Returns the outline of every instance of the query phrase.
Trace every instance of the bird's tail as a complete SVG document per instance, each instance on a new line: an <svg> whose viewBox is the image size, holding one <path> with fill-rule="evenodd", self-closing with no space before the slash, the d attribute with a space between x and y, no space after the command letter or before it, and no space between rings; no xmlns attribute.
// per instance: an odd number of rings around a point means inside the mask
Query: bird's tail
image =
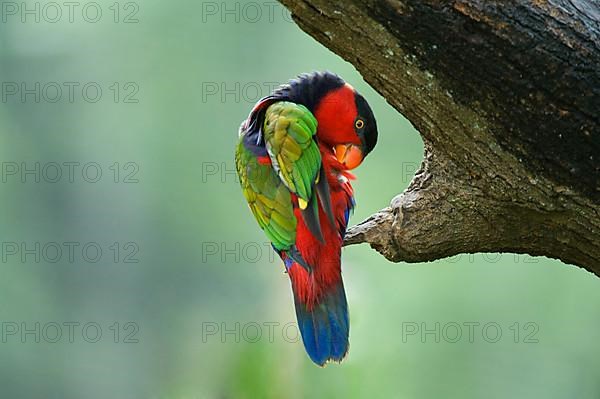
<svg viewBox="0 0 600 399"><path fill-rule="evenodd" d="M307 306L294 291L295 306L298 324L306 351L313 362L320 366L324 366L327 361L333 361L340 362L348 352L349 342L349 323L347 305L342 279L326 291L313 306Z"/></svg>

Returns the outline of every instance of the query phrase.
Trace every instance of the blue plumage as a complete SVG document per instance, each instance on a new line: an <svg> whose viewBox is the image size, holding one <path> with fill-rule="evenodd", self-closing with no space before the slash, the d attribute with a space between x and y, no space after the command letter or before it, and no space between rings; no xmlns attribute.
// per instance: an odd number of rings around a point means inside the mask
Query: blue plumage
<svg viewBox="0 0 600 399"><path fill-rule="evenodd" d="M330 292L325 295L319 303L315 305L311 311L299 300L295 300L297 318L299 327L305 348L312 361L321 366L329 360L340 362L348 352L349 323L346 297L341 279L336 287Z"/></svg>

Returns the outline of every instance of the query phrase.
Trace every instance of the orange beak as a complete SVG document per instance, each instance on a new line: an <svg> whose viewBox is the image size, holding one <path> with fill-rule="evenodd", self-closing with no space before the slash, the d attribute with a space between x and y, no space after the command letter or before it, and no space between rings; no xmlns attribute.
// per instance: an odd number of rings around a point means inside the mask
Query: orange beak
<svg viewBox="0 0 600 399"><path fill-rule="evenodd" d="M339 144L334 147L334 152L338 161L342 164L349 170L354 169L362 163L364 156L363 158L362 150L358 146L351 144Z"/></svg>

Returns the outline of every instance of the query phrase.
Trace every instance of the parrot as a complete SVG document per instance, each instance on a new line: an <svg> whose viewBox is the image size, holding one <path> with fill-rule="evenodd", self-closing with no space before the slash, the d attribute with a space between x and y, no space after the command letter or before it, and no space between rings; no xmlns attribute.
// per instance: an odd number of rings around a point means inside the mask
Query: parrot
<svg viewBox="0 0 600 399"><path fill-rule="evenodd" d="M252 213L277 254L283 261L284 271L290 278L298 326L306 352L313 362L322 367L329 362L341 362L346 356L349 346L349 322L347 301L341 274L341 250L350 215L355 206L353 189L350 183L356 177L349 171L360 165L377 143L378 132L375 117L366 99L334 72L315 72L302 74L277 88L257 102L239 128L239 136L235 156L235 165L242 191Z"/></svg>

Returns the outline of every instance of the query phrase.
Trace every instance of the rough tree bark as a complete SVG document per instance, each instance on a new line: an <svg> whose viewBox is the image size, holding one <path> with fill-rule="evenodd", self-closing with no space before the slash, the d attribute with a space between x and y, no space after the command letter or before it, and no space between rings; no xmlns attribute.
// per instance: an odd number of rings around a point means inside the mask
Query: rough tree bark
<svg viewBox="0 0 600 399"><path fill-rule="evenodd" d="M391 261L419 262L435 260L461 253L486 252L509 252L548 256L582 267L600 277L600 3L596 0L343 0L279 0L289 9L299 27L355 66L367 81L416 127L424 140L425 154L422 166L407 189L392 200L390 205L349 230L345 245L367 242Z"/></svg>

